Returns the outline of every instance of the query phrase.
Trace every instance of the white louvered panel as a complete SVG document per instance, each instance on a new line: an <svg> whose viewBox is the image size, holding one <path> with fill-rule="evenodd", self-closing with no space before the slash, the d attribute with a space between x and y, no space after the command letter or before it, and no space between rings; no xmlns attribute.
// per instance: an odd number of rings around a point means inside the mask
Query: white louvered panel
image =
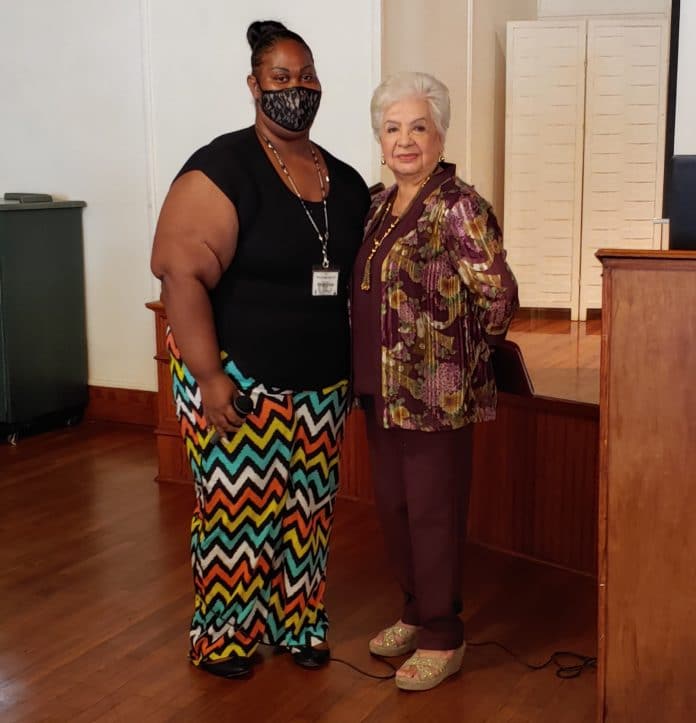
<svg viewBox="0 0 696 723"><path fill-rule="evenodd" d="M509 261L519 283L521 305L530 307L572 308L577 305L578 288L575 282L579 271L584 101L585 21L574 22L510 22L507 27L506 149L504 234Z"/></svg>
<svg viewBox="0 0 696 723"><path fill-rule="evenodd" d="M542 18L577 16L591 16L604 15L660 13L664 17L668 17L670 10L670 0L537 0L537 17Z"/></svg>
<svg viewBox="0 0 696 723"><path fill-rule="evenodd" d="M658 19L643 20L592 20L588 22L584 185L580 282L580 318L585 318L586 309L601 307L601 267L594 254L602 247L649 249L658 247L652 219L661 216L669 33L666 22Z"/></svg>

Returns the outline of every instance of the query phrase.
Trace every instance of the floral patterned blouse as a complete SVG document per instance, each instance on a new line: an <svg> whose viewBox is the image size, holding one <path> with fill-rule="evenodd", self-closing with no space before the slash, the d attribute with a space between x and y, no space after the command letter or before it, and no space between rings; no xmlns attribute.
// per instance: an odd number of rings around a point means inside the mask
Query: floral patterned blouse
<svg viewBox="0 0 696 723"><path fill-rule="evenodd" d="M385 216L397 191L395 185L374 197L367 220L365 238L354 269L353 302L353 327L354 349L367 349L372 341L360 336L371 332L364 305L376 305L380 332L378 365L380 380L375 399L375 410L384 427L436 432L459 428L471 423L495 418L496 391L487 336L504 335L517 307L517 283L505 259L500 228L489 204L471 187L456 177L455 165L442 163L382 243L382 253L374 255L373 264L379 264L372 276L380 282L369 294L359 288L366 260L375 236L379 237L390 224ZM369 366L370 358L354 355L355 377L361 377L361 363Z"/></svg>

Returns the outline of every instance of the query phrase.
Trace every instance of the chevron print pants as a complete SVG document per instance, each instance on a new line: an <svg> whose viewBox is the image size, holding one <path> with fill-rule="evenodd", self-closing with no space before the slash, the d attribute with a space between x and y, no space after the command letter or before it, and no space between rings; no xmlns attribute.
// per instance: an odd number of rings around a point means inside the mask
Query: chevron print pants
<svg viewBox="0 0 696 723"><path fill-rule="evenodd" d="M254 409L235 436L215 442L203 416L199 388L182 360L171 335L167 338L177 414L195 482L196 504L191 525L191 551L195 596L194 612L190 634L190 655L193 663L221 661L233 654L251 656L260 642L293 649L322 642L326 637L328 621L324 606L326 562L338 482L338 449L347 410L347 381L319 391L287 392L266 388L241 374L232 360L223 359L225 371L254 402Z"/></svg>

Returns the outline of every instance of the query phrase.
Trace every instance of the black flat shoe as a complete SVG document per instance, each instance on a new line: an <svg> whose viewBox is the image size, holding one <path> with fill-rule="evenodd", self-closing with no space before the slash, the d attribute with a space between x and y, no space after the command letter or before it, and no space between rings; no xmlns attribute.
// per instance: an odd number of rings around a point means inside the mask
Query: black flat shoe
<svg viewBox="0 0 696 723"><path fill-rule="evenodd" d="M330 650L327 648L317 648L309 646L304 646L297 652L292 653L293 661L298 665L307 669L316 669L321 668L328 664L330 657Z"/></svg>
<svg viewBox="0 0 696 723"><path fill-rule="evenodd" d="M211 662L201 661L198 666L200 669L213 675L229 679L244 678L250 676L252 672L252 662L250 658L242 657L234 654L228 658L219 662Z"/></svg>

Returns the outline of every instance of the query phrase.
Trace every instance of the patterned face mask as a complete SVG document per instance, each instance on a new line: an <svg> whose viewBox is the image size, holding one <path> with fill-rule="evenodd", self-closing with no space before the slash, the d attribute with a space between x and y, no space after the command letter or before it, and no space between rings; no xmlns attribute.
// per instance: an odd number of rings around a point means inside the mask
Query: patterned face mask
<svg viewBox="0 0 696 723"><path fill-rule="evenodd" d="M274 91L261 90L261 107L263 111L270 119L283 128L290 131L303 131L310 127L314 119L318 109L321 97L321 91L300 86Z"/></svg>

